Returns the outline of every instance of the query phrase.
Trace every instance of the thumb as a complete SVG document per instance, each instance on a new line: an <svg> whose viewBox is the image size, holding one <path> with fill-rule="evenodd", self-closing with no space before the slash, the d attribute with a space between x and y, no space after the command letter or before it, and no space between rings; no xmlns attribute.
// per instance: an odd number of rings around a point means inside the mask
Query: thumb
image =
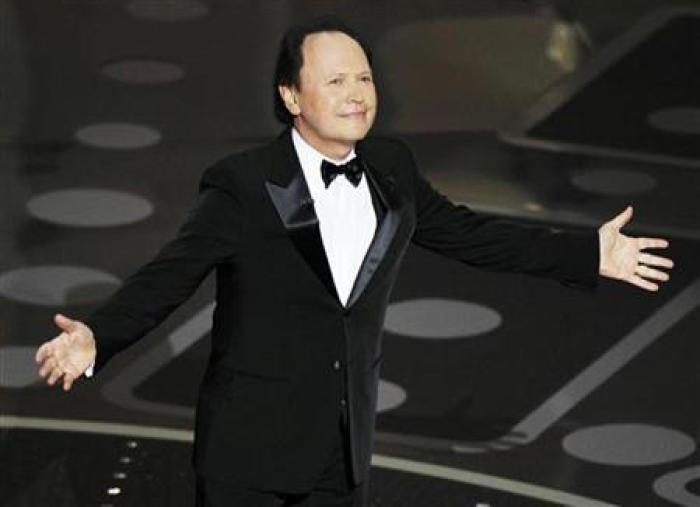
<svg viewBox="0 0 700 507"><path fill-rule="evenodd" d="M629 223L633 215L633 208L630 204L625 210L613 218L610 222L611 225L618 230L622 228Z"/></svg>
<svg viewBox="0 0 700 507"><path fill-rule="evenodd" d="M68 333L75 331L77 327L77 322L67 317L62 314L56 314L54 317L55 324L62 330Z"/></svg>

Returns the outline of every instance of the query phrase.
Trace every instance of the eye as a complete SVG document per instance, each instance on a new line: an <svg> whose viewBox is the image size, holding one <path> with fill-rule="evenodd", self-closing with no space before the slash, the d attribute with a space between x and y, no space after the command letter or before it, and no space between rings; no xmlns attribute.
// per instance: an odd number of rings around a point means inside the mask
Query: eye
<svg viewBox="0 0 700 507"><path fill-rule="evenodd" d="M363 76L361 79L362 82L365 83L371 83L373 80L371 76Z"/></svg>
<svg viewBox="0 0 700 507"><path fill-rule="evenodd" d="M329 82L329 84L338 85L342 83L342 78L338 77L334 78L332 78Z"/></svg>

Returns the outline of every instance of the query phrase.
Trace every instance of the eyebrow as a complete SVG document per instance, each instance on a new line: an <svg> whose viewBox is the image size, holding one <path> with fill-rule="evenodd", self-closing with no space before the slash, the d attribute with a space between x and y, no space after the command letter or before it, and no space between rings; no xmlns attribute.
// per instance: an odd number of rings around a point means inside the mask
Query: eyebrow
<svg viewBox="0 0 700 507"><path fill-rule="evenodd" d="M334 72L330 74L329 73L328 78L333 77L337 77L339 76L344 77L348 76L348 73L344 72ZM357 76L372 75L372 71L370 70L364 70L366 71L362 71L355 74Z"/></svg>

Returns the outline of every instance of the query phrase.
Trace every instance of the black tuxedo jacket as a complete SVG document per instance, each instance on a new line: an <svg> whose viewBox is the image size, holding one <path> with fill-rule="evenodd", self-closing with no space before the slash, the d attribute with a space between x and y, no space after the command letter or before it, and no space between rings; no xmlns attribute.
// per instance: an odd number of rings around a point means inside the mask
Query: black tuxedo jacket
<svg viewBox="0 0 700 507"><path fill-rule="evenodd" d="M522 226L479 216L439 195L418 172L410 152L400 141L369 138L358 143L355 151L364 159L378 217L377 229L353 288L346 308L339 302L321 240L317 216L288 130L266 146L230 156L206 170L202 178L198 200L176 238L162 249L158 256L128 279L116 294L87 321L97 339L97 371L115 354L145 334L191 294L211 269L216 269L216 308L213 319L211 355L200 391L195 428L194 466L199 474L257 488L294 492L308 490L323 468L338 428L342 399L347 401L353 469L357 482L364 479L369 468L379 373L382 360L381 334L385 312L402 258L410 241L464 263L494 270L520 272L550 277L568 284L595 286L598 266L598 245L596 233L577 233Z"/></svg>

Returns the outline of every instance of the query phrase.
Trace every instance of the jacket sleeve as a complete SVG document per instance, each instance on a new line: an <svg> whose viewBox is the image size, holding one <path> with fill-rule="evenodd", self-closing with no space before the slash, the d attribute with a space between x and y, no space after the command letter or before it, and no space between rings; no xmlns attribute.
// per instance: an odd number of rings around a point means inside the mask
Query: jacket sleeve
<svg viewBox="0 0 700 507"><path fill-rule="evenodd" d="M477 267L497 271L523 273L555 279L564 284L592 290L597 285L599 259L598 234L594 231L573 231L555 230L547 227L529 226L475 213L465 205L453 203L435 189L418 171L411 155L407 150L408 163L411 168L415 193L416 225L412 241L416 244L452 259Z"/></svg>
<svg viewBox="0 0 700 507"><path fill-rule="evenodd" d="M223 167L214 167L204 174L196 202L175 238L164 246L154 258L128 278L112 297L86 320L86 324L91 328L95 336L97 351L95 372L99 371L112 356L132 344L160 323L178 306L191 295L214 266L232 260L241 235L242 206L229 185L218 185Z"/></svg>

